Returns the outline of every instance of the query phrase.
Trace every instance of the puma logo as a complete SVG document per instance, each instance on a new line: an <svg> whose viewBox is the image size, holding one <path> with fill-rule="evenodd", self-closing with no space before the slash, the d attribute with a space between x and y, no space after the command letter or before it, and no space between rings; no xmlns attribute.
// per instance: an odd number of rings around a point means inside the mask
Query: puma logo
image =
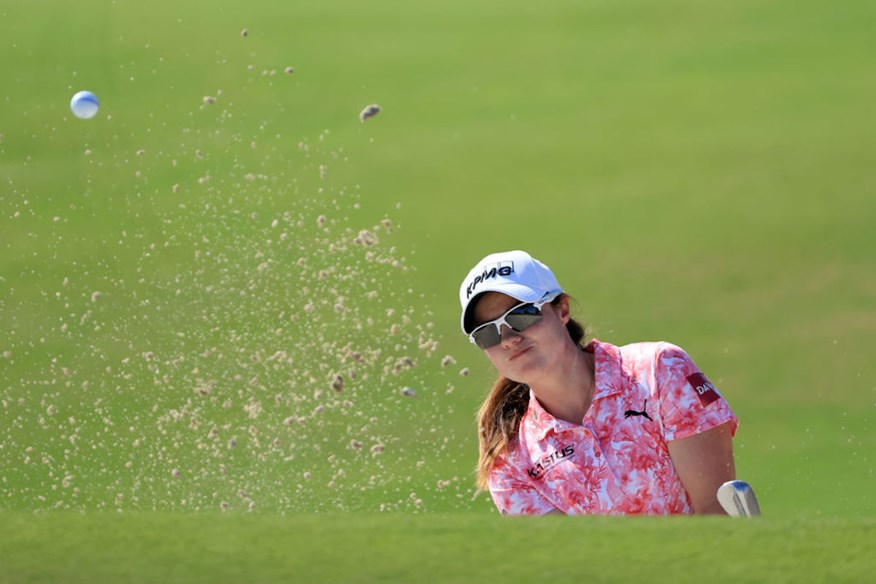
<svg viewBox="0 0 876 584"><path fill-rule="evenodd" d="M653 420L646 411L647 399L646 399L643 405L642 411L628 410L624 413L625 418L628 418L632 416L643 416L649 420L653 421Z"/></svg>

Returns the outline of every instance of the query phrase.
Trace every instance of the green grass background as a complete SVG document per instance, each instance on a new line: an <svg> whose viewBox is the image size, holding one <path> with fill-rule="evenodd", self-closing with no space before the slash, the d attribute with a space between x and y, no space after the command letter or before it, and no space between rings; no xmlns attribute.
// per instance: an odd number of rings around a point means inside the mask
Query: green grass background
<svg viewBox="0 0 876 584"><path fill-rule="evenodd" d="M594 554L556 565L548 561L555 539L599 546L606 565L643 558L667 567L667 580L694 578L686 566L720 566L725 579L861 581L874 562L850 542L874 542L874 385L876 158L873 4L866 2L493 2L296 1L111 3L10 0L0 5L0 325L7 336L0 343L0 511L4 518L1 581L70 581L114 573L119 581L198 581L160 566L191 564L205 582L282 580L291 565L249 533L277 529L279 543L339 548L305 570L303 581L415 580L418 565L449 581L475 581L488 567L509 577L585 573L610 581ZM458 331L457 285L471 265L488 252L524 248L551 265L596 337L616 344L661 338L684 346L729 400L743 422L735 441L738 474L756 486L767 520L755 525L702 520L498 522L488 497L471 498L476 443L472 416L493 374ZM379 372L347 392L354 408L330 407L324 420L286 430L281 423L297 395L311 396L341 364L330 357L346 342L382 349L381 357L416 354L418 367L397 377ZM390 217L397 227L375 249L411 268L404 272L365 262L355 249L331 257L325 245ZM338 287L352 308L348 320L326 313L313 325L283 323L309 299L337 293ZM192 400L192 385L207 373L235 401L232 410ZM97 118L84 122L69 115L68 98L83 87L96 91L103 105ZM152 563L123 547L118 563L105 563L99 551L123 531L156 555ZM369 530L399 543L374 550L368 577L353 562ZM315 268L339 261L338 279L322 285L296 276L299 256ZM211 423L242 442L234 453L197 447ZM286 212L304 221L281 249L269 222ZM351 438L388 445L380 458L350 451ZM283 367L250 358L285 348L296 362ZM251 424L240 412L251 397L268 412ZM505 557L480 543L520 537ZM364 125L356 115L369 102L384 109ZM711 554L699 542L721 540L733 553ZM243 518L246 488L258 504L254 517ZM165 546L154 533L180 533L179 546ZM396 338L387 329L402 313L410 319ZM59 572L84 553L80 576ZM364 287L380 291L381 305L362 301ZM431 352L416 348L425 333L440 344ZM417 387L418 400L398 398L402 384ZM158 386L144 352L170 381ZM810 543L838 553L822 563ZM232 501L229 517L216 517L219 500ZM319 214L327 215L331 234L316 228ZM734 563L742 555L755 557L747 571ZM259 252L275 263L259 273ZM346 473L322 464L333 455ZM171 412L184 412L181 421L160 421ZM59 556L45 555L60 538ZM180 547L196 554L181 562ZM268 406L279 393L283 409Z"/></svg>

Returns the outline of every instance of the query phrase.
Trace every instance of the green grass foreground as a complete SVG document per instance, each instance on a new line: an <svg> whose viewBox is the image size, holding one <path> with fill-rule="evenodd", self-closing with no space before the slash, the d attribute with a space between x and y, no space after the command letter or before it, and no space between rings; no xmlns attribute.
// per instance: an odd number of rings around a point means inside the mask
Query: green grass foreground
<svg viewBox="0 0 876 584"><path fill-rule="evenodd" d="M167 582L196 583L237 582L524 582L547 578L553 581L623 582L867 582L876 564L871 552L876 539L876 519L845 520L822 518L735 520L724 518L540 518L510 519L463 514L411 515L389 514L340 514L297 516L146 513L61 513L40 514L6 513L0 516L0 582Z"/></svg>

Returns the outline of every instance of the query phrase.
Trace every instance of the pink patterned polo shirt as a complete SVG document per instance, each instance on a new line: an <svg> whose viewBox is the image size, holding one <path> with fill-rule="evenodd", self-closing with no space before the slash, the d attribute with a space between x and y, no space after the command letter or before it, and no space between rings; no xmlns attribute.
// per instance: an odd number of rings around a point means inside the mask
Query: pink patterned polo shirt
<svg viewBox="0 0 876 584"><path fill-rule="evenodd" d="M640 514L661 515L693 512L690 500L670 459L666 442L692 436L731 421L734 436L739 422L725 400L681 348L665 342L632 344L620 347L594 340L587 348L595 357L595 392L592 403L580 424L572 424L555 418L545 411L531 392L528 410L521 419L517 436L509 443L508 451L496 459L489 478L490 491L497 507L504 515L543 514L556 508L567 514Z"/></svg>

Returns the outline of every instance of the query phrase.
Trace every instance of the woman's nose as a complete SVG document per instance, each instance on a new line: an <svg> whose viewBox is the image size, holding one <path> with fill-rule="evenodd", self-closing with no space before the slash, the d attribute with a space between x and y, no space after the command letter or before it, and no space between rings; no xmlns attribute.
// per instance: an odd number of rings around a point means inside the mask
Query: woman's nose
<svg viewBox="0 0 876 584"><path fill-rule="evenodd" d="M503 344L512 344L520 340L520 333L507 325L503 324L500 329L500 333L501 339Z"/></svg>

